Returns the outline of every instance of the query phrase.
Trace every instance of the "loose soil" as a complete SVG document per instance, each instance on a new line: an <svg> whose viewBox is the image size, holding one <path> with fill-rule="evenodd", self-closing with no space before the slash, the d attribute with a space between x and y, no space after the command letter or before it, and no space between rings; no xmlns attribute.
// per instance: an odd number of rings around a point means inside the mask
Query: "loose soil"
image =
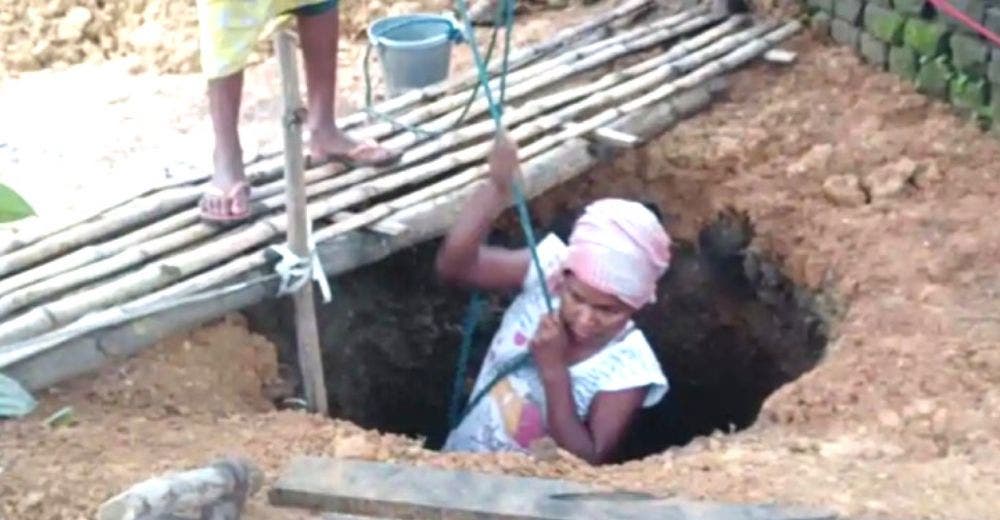
<svg viewBox="0 0 1000 520"><path fill-rule="evenodd" d="M1000 228L989 219L1000 205L1000 144L890 75L875 72L850 53L803 35L788 46L800 53L794 67L756 64L734 75L730 97L651 144L554 191L533 205L541 219L599 195L653 197L666 212L671 233L691 240L720 211L731 206L748 214L757 232L752 248L773 253L796 283L831 294L843 310L824 360L813 370L770 396L753 427L736 434L701 437L687 446L614 467L591 468L556 450L530 457L510 455L468 456L423 451L418 441L362 429L349 423L273 409L269 396L278 390L275 346L248 331L244 318L234 316L167 341L133 359L39 396L43 409L28 420L0 424L0 516L7 518L90 518L99 502L132 483L161 472L204 464L217 456L234 453L252 457L273 479L292 456L318 454L571 479L640 491L738 501L770 501L827 506L845 514L899 518L997 519L1000 485ZM248 518L310 518L309 513L272 509L261 494L252 502ZM75 426L51 429L41 425L45 414L68 404L76 410Z"/></svg>

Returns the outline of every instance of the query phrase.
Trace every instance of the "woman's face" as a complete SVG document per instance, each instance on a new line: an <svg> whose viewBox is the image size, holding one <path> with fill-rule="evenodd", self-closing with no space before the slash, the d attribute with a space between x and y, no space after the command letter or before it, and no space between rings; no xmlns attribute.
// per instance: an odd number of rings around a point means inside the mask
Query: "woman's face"
<svg viewBox="0 0 1000 520"><path fill-rule="evenodd" d="M632 315L634 310L615 296L607 294L590 287L570 272L567 272L560 296L561 300L560 314L573 343L582 346L602 345L608 342L621 331Z"/></svg>

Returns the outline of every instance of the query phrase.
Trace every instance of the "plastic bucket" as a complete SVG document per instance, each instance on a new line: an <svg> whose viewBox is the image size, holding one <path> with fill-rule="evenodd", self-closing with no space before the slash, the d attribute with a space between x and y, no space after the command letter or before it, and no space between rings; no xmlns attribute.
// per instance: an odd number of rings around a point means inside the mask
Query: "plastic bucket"
<svg viewBox="0 0 1000 520"><path fill-rule="evenodd" d="M458 37L454 21L448 17L430 14L411 14L378 19L368 27L369 41L377 50L390 96L396 96L409 90L422 88L446 79L449 71L452 44Z"/></svg>

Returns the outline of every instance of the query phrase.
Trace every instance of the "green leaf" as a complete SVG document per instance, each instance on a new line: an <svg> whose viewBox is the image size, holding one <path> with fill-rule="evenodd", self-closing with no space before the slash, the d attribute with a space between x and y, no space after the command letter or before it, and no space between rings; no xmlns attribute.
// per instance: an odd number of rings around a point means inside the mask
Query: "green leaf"
<svg viewBox="0 0 1000 520"><path fill-rule="evenodd" d="M10 188L3 184L0 184L0 223L15 221L35 214L31 207L23 198Z"/></svg>

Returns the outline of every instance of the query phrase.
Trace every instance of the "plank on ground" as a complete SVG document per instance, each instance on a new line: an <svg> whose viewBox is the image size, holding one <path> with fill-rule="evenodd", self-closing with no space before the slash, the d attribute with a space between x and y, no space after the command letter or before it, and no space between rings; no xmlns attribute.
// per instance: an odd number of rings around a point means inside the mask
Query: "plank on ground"
<svg viewBox="0 0 1000 520"><path fill-rule="evenodd" d="M743 505L688 501L674 498L660 498L628 495L606 495L581 484L557 480L474 473L362 461L307 457L294 459L268 495L273 505L320 509L358 515L379 515L403 518L445 518L457 520L510 520L514 519L563 520L586 518L613 518L625 520L811 520L834 519L835 515L825 512L766 505Z"/></svg>

